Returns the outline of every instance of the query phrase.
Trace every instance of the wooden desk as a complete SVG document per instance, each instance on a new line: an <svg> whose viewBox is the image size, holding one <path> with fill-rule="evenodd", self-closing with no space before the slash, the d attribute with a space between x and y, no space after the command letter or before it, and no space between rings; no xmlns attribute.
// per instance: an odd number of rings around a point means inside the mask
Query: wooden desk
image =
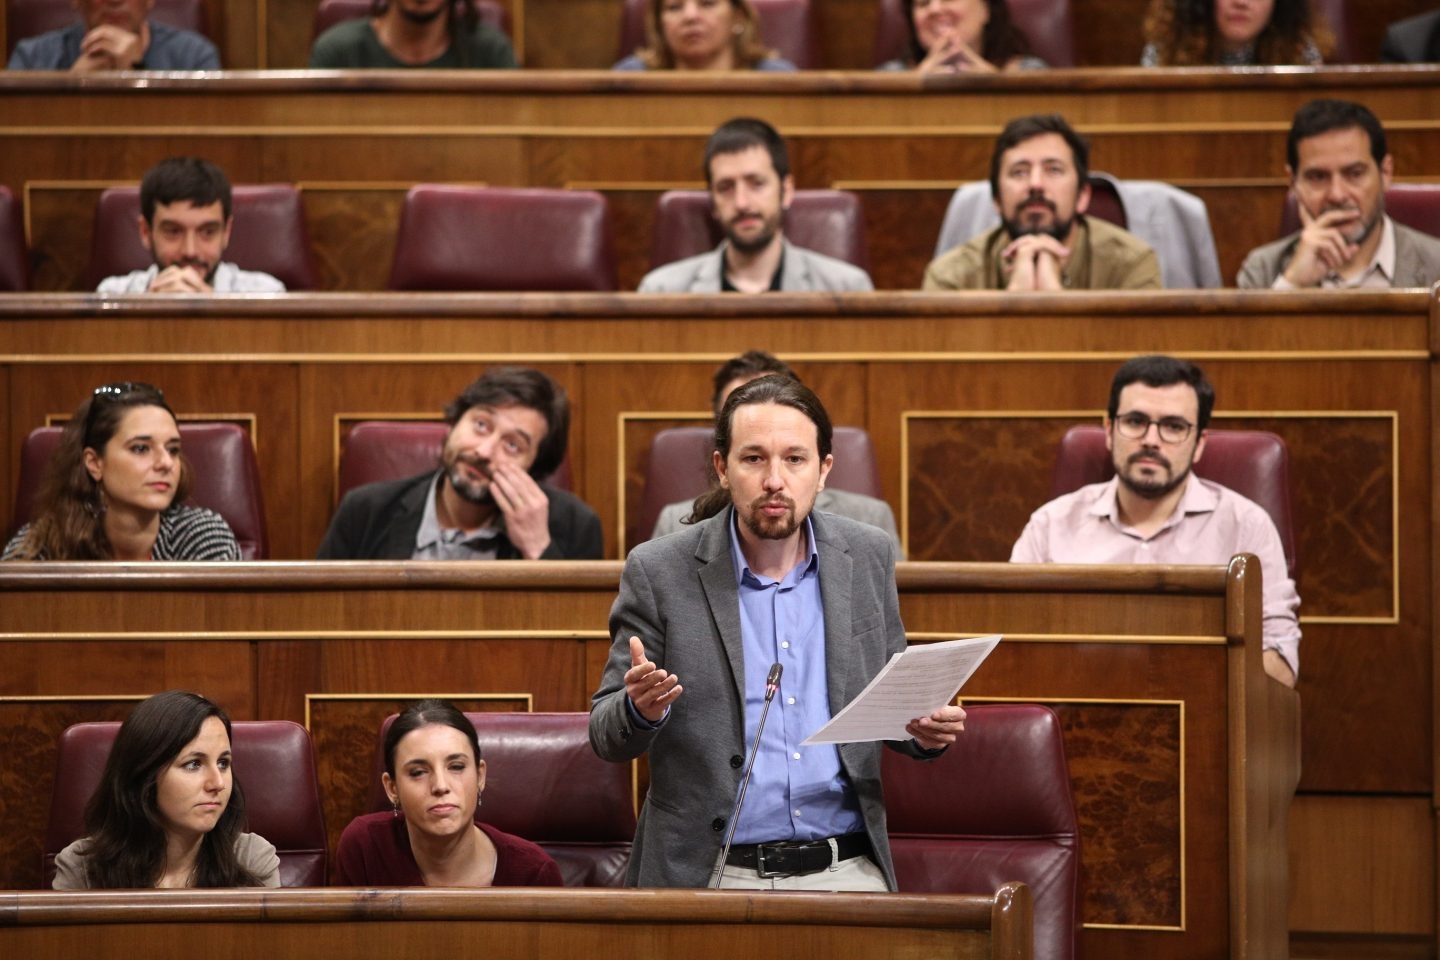
<svg viewBox="0 0 1440 960"><path fill-rule="evenodd" d="M234 182L299 182L324 290L377 290L386 283L402 194L416 181L601 189L612 202L622 289L633 289L647 266L654 200L665 189L700 186L703 141L744 102L745 110L772 121L789 140L797 186L855 188L864 198L873 274L880 289L916 289L933 250L948 197L958 183L986 178L995 136L1016 115L1059 111L1092 140L1091 167L1125 178L1165 179L1206 199L1229 283L1246 251L1277 236L1284 190L1285 139L1295 108L1318 96L1363 100L1384 120L1399 179L1440 179L1440 69L1390 67L1263 70L1082 70L923 79L907 74L618 75L607 72L473 72L229 73L217 78L0 75L0 182L26 195L30 243L40 257L37 290L80 290L96 193L107 184L137 181L158 158L178 152L198 152L220 164Z"/></svg>
<svg viewBox="0 0 1440 960"><path fill-rule="evenodd" d="M619 562L515 564L86 565L5 565L0 571L6 670L1 686L0 717L19 748L0 753L0 764L27 774L0 776L0 795L11 827L0 839L0 863L13 886L36 883L53 738L70 721L123 714L131 697L175 686L201 688L238 718L292 719L307 723L314 737L328 825L335 834L362 806L376 728L397 703L426 693L449 694L467 708L586 710L609 648L605 619L618 586ZM1289 796L1295 777L1294 694L1266 678L1260 665L1260 603L1253 557L1225 568L1017 567L1006 564L906 564L899 571L902 612L913 642L1001 631L1008 637L966 689L969 699L1020 699L1052 704L1062 716L1082 827L1087 893L1082 912L1086 955L1120 958L1265 957L1284 936L1285 804L1270 810L1271 795Z"/></svg>
<svg viewBox="0 0 1440 960"><path fill-rule="evenodd" d="M1006 884L992 896L955 896L796 894L781 896L712 891L629 891L400 889L287 891L259 890L54 893L0 893L0 950L8 956L44 960L84 956L98 958L189 958L203 941L208 955L394 960L398 957L481 955L539 960L594 955L599 948L627 956L707 958L787 956L798 942L813 956L881 956L909 960L1028 960L1033 956L1030 890L1022 884Z"/></svg>

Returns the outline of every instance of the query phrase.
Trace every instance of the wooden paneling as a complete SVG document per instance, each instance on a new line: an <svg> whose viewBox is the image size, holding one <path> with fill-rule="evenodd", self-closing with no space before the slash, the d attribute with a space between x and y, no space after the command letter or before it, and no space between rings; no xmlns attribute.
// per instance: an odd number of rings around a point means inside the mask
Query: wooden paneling
<svg viewBox="0 0 1440 960"><path fill-rule="evenodd" d="M1292 929L1322 932L1374 933L1384 931L1429 935L1434 929L1435 881L1431 854L1435 845L1434 810L1426 798L1373 798L1317 795L1297 797L1291 810L1290 859L1290 922Z"/></svg>
<svg viewBox="0 0 1440 960"><path fill-rule="evenodd" d="M1016 698L1054 704L1064 718L1088 872L1095 880L1084 904L1087 942L1098 957L1155 956L1151 926L1165 931L1164 957L1251 956L1259 938L1284 930L1283 913L1267 916L1265 904L1281 887L1250 872L1284 836L1283 817L1248 822L1255 797L1277 788L1287 797L1294 779L1271 778L1270 763L1294 768L1293 740L1260 722L1272 701L1293 706L1295 696L1262 676L1255 572L1239 559L1230 568L1030 568L995 565L908 564L899 571L902 612L914 642L1003 630L1008 636L966 689L977 700ZM45 649L52 644L104 674L111 661L129 662L145 644L159 643L177 681L185 684L190 663L204 680L209 647L248 643L255 653L252 700L264 718L308 719L316 735L322 789L344 794L326 799L328 813L340 819L357 809L379 718L406 694L446 693L544 710L584 710L593 687L591 671L610 643L603 624L618 583L620 563L517 563L492 565L408 564L175 565L7 565L0 569L6 647ZM41 819L47 799L0 775L0 801ZM43 678L30 693L54 695L69 688L64 678ZM22 859L36 835L21 835L14 853ZM152 691L115 680L111 687L129 694Z"/></svg>
<svg viewBox="0 0 1440 960"><path fill-rule="evenodd" d="M496 890L274 891L172 891L137 893L28 893L0 895L0 947L7 956L52 960L83 955L97 958L192 957L195 941L212 941L205 953L222 958L249 956L341 956L363 960L392 960L395 956L488 955L533 959L594 954L597 946L639 956L686 956L707 960L731 956L735 951L764 956L778 941L806 944L803 956L865 955L911 960L943 956L963 960L1028 960L1033 956L1029 933L1033 918L1030 891L1022 885L1005 885L992 896L845 895L802 893L781 897L739 892L655 891Z"/></svg>

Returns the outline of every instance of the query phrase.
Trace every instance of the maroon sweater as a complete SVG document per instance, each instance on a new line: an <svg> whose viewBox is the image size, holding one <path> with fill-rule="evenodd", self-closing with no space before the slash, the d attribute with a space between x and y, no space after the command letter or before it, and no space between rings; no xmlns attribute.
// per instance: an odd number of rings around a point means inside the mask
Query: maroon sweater
<svg viewBox="0 0 1440 960"><path fill-rule="evenodd" d="M388 811L359 816L346 827L339 841L331 875L331 884L337 886L424 886L425 881L412 853L405 820ZM497 857L493 886L564 886L557 864L538 845L477 821L478 826L496 847Z"/></svg>

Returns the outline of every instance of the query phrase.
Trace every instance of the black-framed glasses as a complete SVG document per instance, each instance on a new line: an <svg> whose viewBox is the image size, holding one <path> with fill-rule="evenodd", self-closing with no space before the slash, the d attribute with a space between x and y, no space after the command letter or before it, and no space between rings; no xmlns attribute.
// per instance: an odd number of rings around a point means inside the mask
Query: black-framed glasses
<svg viewBox="0 0 1440 960"><path fill-rule="evenodd" d="M1115 428L1122 437L1133 440L1141 440L1146 437L1152 424L1156 426L1159 437L1164 443L1177 444L1187 439L1195 425L1180 417L1164 417L1156 420L1143 413L1131 412L1119 415L1114 419Z"/></svg>

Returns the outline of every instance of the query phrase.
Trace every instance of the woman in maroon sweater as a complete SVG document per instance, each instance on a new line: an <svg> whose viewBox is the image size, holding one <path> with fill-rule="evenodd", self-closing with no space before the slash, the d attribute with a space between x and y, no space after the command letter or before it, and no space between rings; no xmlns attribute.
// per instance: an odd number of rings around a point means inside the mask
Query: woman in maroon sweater
<svg viewBox="0 0 1440 960"><path fill-rule="evenodd" d="M562 886L563 882L557 864L536 844L475 821L486 774L474 726L454 705L442 700L422 700L408 707L391 725L384 742L385 772L381 779L394 811L359 816L345 828L338 845L331 882L338 886L412 886L477 887L502 886Z"/></svg>

